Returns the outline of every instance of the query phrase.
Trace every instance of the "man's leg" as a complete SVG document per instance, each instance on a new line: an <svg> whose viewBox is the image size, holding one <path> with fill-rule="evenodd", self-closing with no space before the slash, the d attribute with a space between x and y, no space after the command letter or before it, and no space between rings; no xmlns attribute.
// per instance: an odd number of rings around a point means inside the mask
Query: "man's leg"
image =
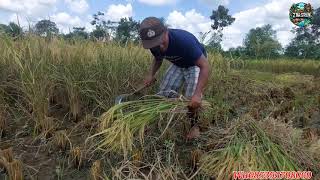
<svg viewBox="0 0 320 180"><path fill-rule="evenodd" d="M185 81L186 83L186 90L185 95L186 97L191 99L196 89L196 88L198 81L200 70L200 68L196 66L191 66L193 67L185 68L183 72Z"/></svg>
<svg viewBox="0 0 320 180"><path fill-rule="evenodd" d="M183 76L182 69L173 64L168 68L168 69L166 73L160 86L160 92L156 94L170 98L173 98L177 96L178 89L180 88L183 78Z"/></svg>

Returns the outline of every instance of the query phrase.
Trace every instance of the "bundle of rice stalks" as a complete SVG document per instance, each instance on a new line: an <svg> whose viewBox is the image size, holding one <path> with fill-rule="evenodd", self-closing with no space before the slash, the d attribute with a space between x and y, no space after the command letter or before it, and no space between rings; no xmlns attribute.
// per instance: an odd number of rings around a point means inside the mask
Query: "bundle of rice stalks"
<svg viewBox="0 0 320 180"><path fill-rule="evenodd" d="M134 143L134 136L137 132L139 135L139 139L141 144L143 144L144 136L144 131L146 126L160 119L165 114L173 115L178 114L187 113L187 109L188 101L180 99L168 99L156 96L152 96L145 99L134 101L125 102L114 106L106 112L100 117L101 124L100 125L100 132L88 138L90 139L96 137L102 137L96 145L97 149L100 149L109 152L111 151L121 153L126 157L128 153L132 151L132 147ZM204 106L209 106L208 103L203 103ZM173 118L170 118L168 123L170 123Z"/></svg>
<svg viewBox="0 0 320 180"><path fill-rule="evenodd" d="M63 130L55 132L53 139L53 141L55 145L58 149L65 150L69 147L71 147L71 143L67 135L65 130Z"/></svg>
<svg viewBox="0 0 320 180"><path fill-rule="evenodd" d="M20 160L18 160L14 159L12 148L8 148L10 149L1 150L0 153L0 168L5 170L6 174L7 173L10 180L23 180L23 175L22 164Z"/></svg>
<svg viewBox="0 0 320 180"><path fill-rule="evenodd" d="M201 169L208 175L216 177L217 180L232 179L233 171L300 171L314 169L313 165L307 164L301 165L300 158L302 157L294 157L290 151L294 151L296 149L287 149L283 144L291 140L285 139L280 140L278 142L269 134L267 134L259 123L255 121L250 117L246 117L235 121L228 130L216 130L208 132L208 136L212 141L209 140L207 148L209 148L209 152L201 158Z"/></svg>
<svg viewBox="0 0 320 180"><path fill-rule="evenodd" d="M102 169L101 162L102 161L98 160L94 162L90 170L90 179L93 180L102 180L103 178L103 174L101 173L103 173Z"/></svg>
<svg viewBox="0 0 320 180"><path fill-rule="evenodd" d="M97 121L93 115L89 114L87 114L82 121L83 125L84 128L88 129L92 128L96 126L98 121Z"/></svg>
<svg viewBox="0 0 320 180"><path fill-rule="evenodd" d="M14 158L13 153L13 152L12 148L7 148L9 149L1 150L0 153L0 158L1 158L6 161L8 162L12 162Z"/></svg>
<svg viewBox="0 0 320 180"><path fill-rule="evenodd" d="M76 148L71 148L70 152L70 156L69 163L70 161L73 165L75 167L79 169L80 169L80 168L83 164L83 153L81 149L79 148L81 147L74 147Z"/></svg>
<svg viewBox="0 0 320 180"><path fill-rule="evenodd" d="M8 171L9 177L10 180L23 180L23 170L21 161L15 159L15 160L12 161L14 162L9 163L9 167Z"/></svg>
<svg viewBox="0 0 320 180"><path fill-rule="evenodd" d="M0 110L0 138L4 135L5 129L7 125L7 122L5 112L2 110Z"/></svg>
<svg viewBox="0 0 320 180"><path fill-rule="evenodd" d="M52 117L45 117L41 122L40 120L40 125L41 131L44 137L48 138L52 136L54 131L55 130L57 125L55 121L56 121L56 119Z"/></svg>
<svg viewBox="0 0 320 180"><path fill-rule="evenodd" d="M0 169L3 169L8 170L9 168L9 163L13 161L14 157L13 158L13 153L12 148L8 148L10 149L0 150Z"/></svg>

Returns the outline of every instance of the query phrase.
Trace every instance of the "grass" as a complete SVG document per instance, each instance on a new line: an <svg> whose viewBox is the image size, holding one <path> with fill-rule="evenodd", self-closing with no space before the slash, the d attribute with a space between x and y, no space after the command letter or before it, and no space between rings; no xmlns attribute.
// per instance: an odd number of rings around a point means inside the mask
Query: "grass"
<svg viewBox="0 0 320 180"><path fill-rule="evenodd" d="M298 72L302 74L312 75L320 77L320 63L319 61L309 60L297 60L283 59L279 59L277 60L234 60L230 62L230 66L235 69L247 69L256 70L275 73L283 73Z"/></svg>

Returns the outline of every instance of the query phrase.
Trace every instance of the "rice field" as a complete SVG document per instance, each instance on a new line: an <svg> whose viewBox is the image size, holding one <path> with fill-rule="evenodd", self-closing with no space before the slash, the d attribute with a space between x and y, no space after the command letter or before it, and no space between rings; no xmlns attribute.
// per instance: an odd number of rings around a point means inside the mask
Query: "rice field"
<svg viewBox="0 0 320 180"><path fill-rule="evenodd" d="M114 43L107 43L87 41L65 41L61 39L46 39L28 35L22 39L13 40L7 37L0 37L0 175L0 179L20 180L25 179L90 179L94 180L109 179L215 179L219 180L232 179L232 171L312 171L314 179L320 179L320 93L319 62L309 60L297 61L283 60L261 61L230 61L217 54L209 53L209 60L212 71L205 94L199 122L201 133L200 139L188 141L184 138L190 127L186 112L187 100L182 97L169 100L154 96L157 91L162 76L169 64L166 61L161 69L155 85L144 90L130 101L115 106L115 99L118 95L134 92L141 84L152 60L151 54L137 45L129 44L125 46Z"/></svg>

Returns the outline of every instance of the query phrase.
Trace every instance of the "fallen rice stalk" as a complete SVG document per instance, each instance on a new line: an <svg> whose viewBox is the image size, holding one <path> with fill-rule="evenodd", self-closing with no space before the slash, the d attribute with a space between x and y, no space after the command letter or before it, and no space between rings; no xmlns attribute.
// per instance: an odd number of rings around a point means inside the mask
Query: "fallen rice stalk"
<svg viewBox="0 0 320 180"><path fill-rule="evenodd" d="M234 171L300 171L306 170L301 167L296 157L293 157L281 143L274 142L269 134L265 133L265 132L260 124L249 117L237 120L236 120L227 131L209 131L208 135L215 138L218 137L215 141L214 145L210 144L211 142L207 140L211 149L208 154L207 154L201 158L201 169L207 174L211 176L215 176L217 180L231 179ZM212 135L213 134L219 134L217 135Z"/></svg>
<svg viewBox="0 0 320 180"><path fill-rule="evenodd" d="M151 96L146 99L134 101L127 102L120 104L116 105L111 108L100 117L101 124L100 125L100 132L88 138L89 139L98 137L102 137L101 138L96 145L96 149L101 149L107 152L123 152L124 156L126 157L128 153L132 151L132 147L134 143L134 135L139 132L139 138L141 143L143 143L144 135L144 130L146 126L158 120L163 113L178 114L187 113L187 109L188 101L181 99L168 99L156 96ZM205 101L202 106L210 106Z"/></svg>

